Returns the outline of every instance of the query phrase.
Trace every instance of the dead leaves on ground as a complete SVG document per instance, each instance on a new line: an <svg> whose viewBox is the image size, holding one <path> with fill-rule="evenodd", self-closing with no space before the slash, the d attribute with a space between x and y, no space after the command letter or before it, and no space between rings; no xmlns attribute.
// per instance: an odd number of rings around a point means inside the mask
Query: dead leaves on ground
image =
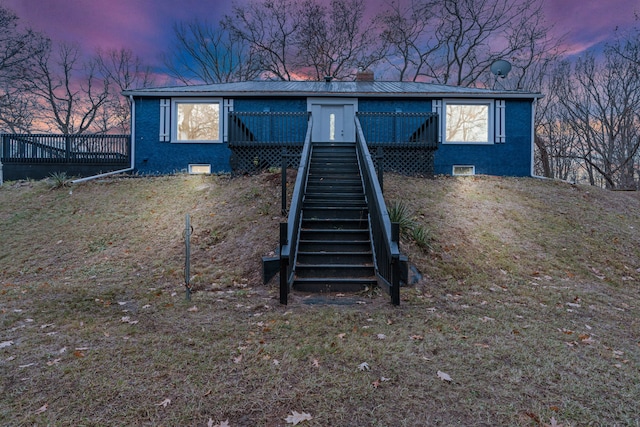
<svg viewBox="0 0 640 427"><path fill-rule="evenodd" d="M437 373L438 378L439 378L443 381L451 383L452 381L452 379L449 374L446 373L438 370Z"/></svg>
<svg viewBox="0 0 640 427"><path fill-rule="evenodd" d="M45 404L42 406L33 413L35 414L41 414L47 411L48 409L48 404Z"/></svg>
<svg viewBox="0 0 640 427"><path fill-rule="evenodd" d="M155 405L157 406L161 406L165 408L170 404L171 404L171 399L167 398L166 397L163 401Z"/></svg>
<svg viewBox="0 0 640 427"><path fill-rule="evenodd" d="M366 362L364 362L358 365L358 370L361 371L369 371L371 369L368 363Z"/></svg>
<svg viewBox="0 0 640 427"><path fill-rule="evenodd" d="M292 415L286 416L288 417L284 420L288 423L286 424L291 424L296 425L304 421L311 420L312 420L312 416L310 414L306 413L299 413L296 411L292 411Z"/></svg>
<svg viewBox="0 0 640 427"><path fill-rule="evenodd" d="M305 421L308 421L313 419L312 415L308 413L302 412L298 412L294 410L285 419L287 424L297 425ZM228 419L219 423L215 423L213 419L210 417L207 423L207 427L231 427ZM160 405L167 406L162 404L167 400L170 404L170 399L165 399Z"/></svg>

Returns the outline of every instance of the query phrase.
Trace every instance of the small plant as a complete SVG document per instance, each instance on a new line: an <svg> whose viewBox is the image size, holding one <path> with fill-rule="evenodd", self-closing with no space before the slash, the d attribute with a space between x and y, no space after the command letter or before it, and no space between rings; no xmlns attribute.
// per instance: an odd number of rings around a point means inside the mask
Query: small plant
<svg viewBox="0 0 640 427"><path fill-rule="evenodd" d="M411 231L411 237L417 245L422 249L427 249L427 248L431 249L431 245L429 243L431 239L429 230L421 225L416 225Z"/></svg>
<svg viewBox="0 0 640 427"><path fill-rule="evenodd" d="M391 222L399 223L400 229L400 233L406 236L408 236L416 225L412 217L408 207L401 201L392 201L387 208Z"/></svg>
<svg viewBox="0 0 640 427"><path fill-rule="evenodd" d="M66 187L70 185L69 177L67 176L66 172L56 172L51 174L48 181L51 189L58 189Z"/></svg>
<svg viewBox="0 0 640 427"><path fill-rule="evenodd" d="M269 215L270 210L270 206L269 203L263 203L258 207L258 211L260 215Z"/></svg>

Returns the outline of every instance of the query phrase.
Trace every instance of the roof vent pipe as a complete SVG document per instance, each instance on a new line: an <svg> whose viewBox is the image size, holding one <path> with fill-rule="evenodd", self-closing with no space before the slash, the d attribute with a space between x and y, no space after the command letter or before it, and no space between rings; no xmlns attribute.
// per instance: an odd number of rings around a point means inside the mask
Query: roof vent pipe
<svg viewBox="0 0 640 427"><path fill-rule="evenodd" d="M328 75L326 76L324 76L324 78L325 82L329 83L331 82L333 77Z"/></svg>

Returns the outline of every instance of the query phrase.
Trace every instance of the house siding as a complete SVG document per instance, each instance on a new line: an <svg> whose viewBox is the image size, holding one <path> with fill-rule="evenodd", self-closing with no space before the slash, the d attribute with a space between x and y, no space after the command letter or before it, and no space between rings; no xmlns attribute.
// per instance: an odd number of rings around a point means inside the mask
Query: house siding
<svg viewBox="0 0 640 427"><path fill-rule="evenodd" d="M259 98L236 98L234 101L234 111L243 112L261 112L265 111L276 112L307 112L307 97L302 97L298 98L294 97L290 98L267 98L261 97Z"/></svg>
<svg viewBox="0 0 640 427"><path fill-rule="evenodd" d="M434 156L434 168L436 174L452 175L453 165L475 165L475 173L502 176L531 176L531 124L532 104L531 100L507 100L505 113L506 121L506 136L505 143L484 145L462 144L440 144Z"/></svg>
<svg viewBox="0 0 640 427"><path fill-rule="evenodd" d="M159 137L160 115L160 98L148 98L136 98L135 137L135 171L144 175L166 174L180 172L187 172L189 164L210 164L212 173L230 171L229 157L231 153L226 143L182 143L160 142Z"/></svg>
<svg viewBox="0 0 640 427"><path fill-rule="evenodd" d="M432 103L431 99L414 99L410 100L392 99L359 99L359 112L397 112L399 111L409 113L428 112L432 112Z"/></svg>

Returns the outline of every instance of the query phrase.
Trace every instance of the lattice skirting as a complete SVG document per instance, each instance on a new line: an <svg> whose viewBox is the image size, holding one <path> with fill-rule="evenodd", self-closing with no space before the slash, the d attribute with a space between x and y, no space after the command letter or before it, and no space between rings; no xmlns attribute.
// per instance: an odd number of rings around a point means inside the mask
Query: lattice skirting
<svg viewBox="0 0 640 427"><path fill-rule="evenodd" d="M387 147L383 147L383 167L385 172L392 172L404 175L414 176L416 175L433 177L434 173L434 156L435 150L427 148L417 148L401 147L397 148ZM378 167L378 149L374 147L368 147L376 168Z"/></svg>
<svg viewBox="0 0 640 427"><path fill-rule="evenodd" d="M434 149L401 147L397 148L384 147L383 152L383 159L384 171L397 173L405 175L411 175L434 176ZM252 173L271 168L279 168L282 164L282 147L232 147L231 166L234 173ZM295 168L299 167L300 154L303 147L287 147L287 168ZM377 156L378 150L374 147L370 147L370 152L373 160L377 167L378 160Z"/></svg>
<svg viewBox="0 0 640 427"><path fill-rule="evenodd" d="M280 168L282 164L283 147L231 147L232 154L230 161L232 169L234 173L252 173L271 168ZM298 168L302 149L302 145L295 147L286 147L287 159L287 168Z"/></svg>

